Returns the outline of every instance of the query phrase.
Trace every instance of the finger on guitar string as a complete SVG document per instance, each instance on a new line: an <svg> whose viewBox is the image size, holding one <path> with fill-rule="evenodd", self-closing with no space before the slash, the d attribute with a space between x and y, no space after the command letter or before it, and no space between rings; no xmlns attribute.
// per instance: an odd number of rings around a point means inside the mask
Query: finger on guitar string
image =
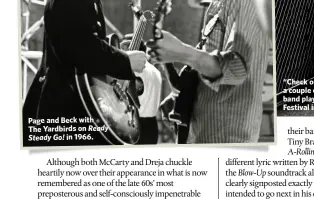
<svg viewBox="0 0 314 199"><path fill-rule="evenodd" d="M153 65L154 65L161 62L161 60L157 57L148 56L148 62L152 64Z"/></svg>
<svg viewBox="0 0 314 199"><path fill-rule="evenodd" d="M160 55L157 49L149 49L147 52L147 54L153 57L158 57Z"/></svg>
<svg viewBox="0 0 314 199"><path fill-rule="evenodd" d="M158 28L157 27L154 31L154 35L155 39L159 40L163 38L163 33L162 29Z"/></svg>
<svg viewBox="0 0 314 199"><path fill-rule="evenodd" d="M160 58L160 54L158 50L159 49L149 49L147 52L147 57L149 58L147 58L151 64L153 64L157 63L162 62L162 59Z"/></svg>

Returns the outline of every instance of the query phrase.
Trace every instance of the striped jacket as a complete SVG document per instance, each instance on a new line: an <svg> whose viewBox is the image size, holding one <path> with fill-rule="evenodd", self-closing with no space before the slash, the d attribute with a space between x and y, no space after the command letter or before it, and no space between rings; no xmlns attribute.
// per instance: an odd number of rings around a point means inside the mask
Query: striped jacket
<svg viewBox="0 0 314 199"><path fill-rule="evenodd" d="M223 76L213 82L200 74L201 82L198 88L198 93L191 122L188 143L245 143L258 141L262 117L262 95L264 78L266 74L269 45L267 34L263 32L257 22L254 5L252 1L248 0L213 0L206 13L206 18L204 28L202 29L204 45L202 49L210 53L214 53L220 57L220 66L223 72Z"/></svg>

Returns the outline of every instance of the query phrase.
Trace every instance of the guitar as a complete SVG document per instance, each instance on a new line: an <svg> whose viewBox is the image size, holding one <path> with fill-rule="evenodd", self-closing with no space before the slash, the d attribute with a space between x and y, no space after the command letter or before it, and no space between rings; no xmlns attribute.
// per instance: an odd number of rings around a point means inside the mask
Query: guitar
<svg viewBox="0 0 314 199"><path fill-rule="evenodd" d="M135 82L131 81L120 80L109 76L92 76L86 73L81 74L76 70L75 77L76 85L82 102L89 117L93 118L93 124L108 144L115 145L132 145L137 143L141 133L140 128L138 108L136 105L136 100L138 100L138 96L136 95ZM139 21L133 38L130 44L129 50L136 50L139 48L141 39L143 36L147 21L142 11L131 4L132 9L139 18ZM120 42L119 38L116 34L112 34L107 37L107 42L111 45L120 48Z"/></svg>
<svg viewBox="0 0 314 199"><path fill-rule="evenodd" d="M168 115L168 119L175 124L178 138L177 142L180 144L185 144L188 136L189 129L189 125L194 104L197 93L197 88L199 81L198 72L194 70L189 66L184 66L179 75L176 73L175 67L173 63L166 63L165 66L166 76L170 85L171 91L170 97L165 99L161 104L161 109L171 109ZM171 9L171 0L160 0L156 9L155 19L153 31L154 39L156 41L163 38L162 32L163 24L165 17L170 13Z"/></svg>

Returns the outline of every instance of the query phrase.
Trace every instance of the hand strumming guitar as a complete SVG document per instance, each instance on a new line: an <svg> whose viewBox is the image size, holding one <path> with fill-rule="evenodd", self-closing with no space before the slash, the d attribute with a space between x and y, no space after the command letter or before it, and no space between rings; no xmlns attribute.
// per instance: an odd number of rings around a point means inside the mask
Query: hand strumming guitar
<svg viewBox="0 0 314 199"><path fill-rule="evenodd" d="M190 66L202 74L206 76L211 78L215 78L220 76L222 72L217 58L213 53L209 53L196 49L193 47L180 41L177 37L166 31L162 31L163 38L156 41L151 41L147 42L148 52L148 58L150 62L154 64L160 62L164 63L175 62L179 62Z"/></svg>
<svg viewBox="0 0 314 199"><path fill-rule="evenodd" d="M136 79L135 84L138 96L141 96L143 94L144 90L144 84L143 80L139 77L136 77ZM133 35L129 37L131 37L131 38L123 40L120 44L120 48L125 51L128 51L131 41ZM143 52L146 50L146 46L145 48L143 41L141 44L140 51ZM143 68L142 73L144 70ZM144 47L145 49L145 50L143 49ZM147 63L146 61L145 64Z"/></svg>
<svg viewBox="0 0 314 199"><path fill-rule="evenodd" d="M141 73L145 67L146 60L146 54L144 52L138 51L126 51L126 53L129 57L130 62L132 70L136 72Z"/></svg>

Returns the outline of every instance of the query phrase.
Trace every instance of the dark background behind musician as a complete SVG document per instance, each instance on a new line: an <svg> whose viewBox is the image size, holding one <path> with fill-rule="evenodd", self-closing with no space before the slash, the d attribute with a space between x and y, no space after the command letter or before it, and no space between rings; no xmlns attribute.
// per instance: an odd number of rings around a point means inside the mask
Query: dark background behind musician
<svg viewBox="0 0 314 199"><path fill-rule="evenodd" d="M29 118L40 119L52 119L63 117L67 119L76 118L83 118L88 116L79 97L79 92L76 86L74 75L76 70L78 74L88 73L90 75L108 75L115 78L126 80L135 81L135 72L142 72L146 61L146 56L144 52L138 51L124 51L109 45L105 40L107 35L102 6L100 0L49 0L45 6L44 21L44 39L42 64L33 81L25 100L22 113L23 117L23 145L28 146L44 144L46 142L35 142L29 141L29 135L36 135L37 131L32 131L29 127L33 126L28 122ZM86 123L86 134L91 133L93 139L87 140L73 139L67 142L57 141L53 139L46 145L51 145L55 146L60 144L77 145L102 145L102 137L98 134L88 128L90 124ZM72 135L80 131L77 129L85 124L77 122L71 123L61 121L62 126L70 129L73 125L76 130L69 131ZM49 126L58 126L58 123L50 124ZM59 133L63 134L68 131L63 130Z"/></svg>
<svg viewBox="0 0 314 199"><path fill-rule="evenodd" d="M291 111L283 110L282 102L283 98L283 90L290 88L294 85L287 84L286 79L302 80L306 79L306 80L314 78L314 9L314 1L302 0L295 1L293 0L276 0L276 34L278 35L276 40L277 46L276 52L277 58L276 62L277 90L279 94L277 98L278 110L278 116L313 116L314 114L313 110L295 111ZM296 95L291 94L284 96L288 97L296 97ZM307 87L313 89L313 85L311 86L306 86ZM305 86L299 86L300 89L304 88ZM311 98L314 94L310 94ZM297 102L296 104L302 104Z"/></svg>

